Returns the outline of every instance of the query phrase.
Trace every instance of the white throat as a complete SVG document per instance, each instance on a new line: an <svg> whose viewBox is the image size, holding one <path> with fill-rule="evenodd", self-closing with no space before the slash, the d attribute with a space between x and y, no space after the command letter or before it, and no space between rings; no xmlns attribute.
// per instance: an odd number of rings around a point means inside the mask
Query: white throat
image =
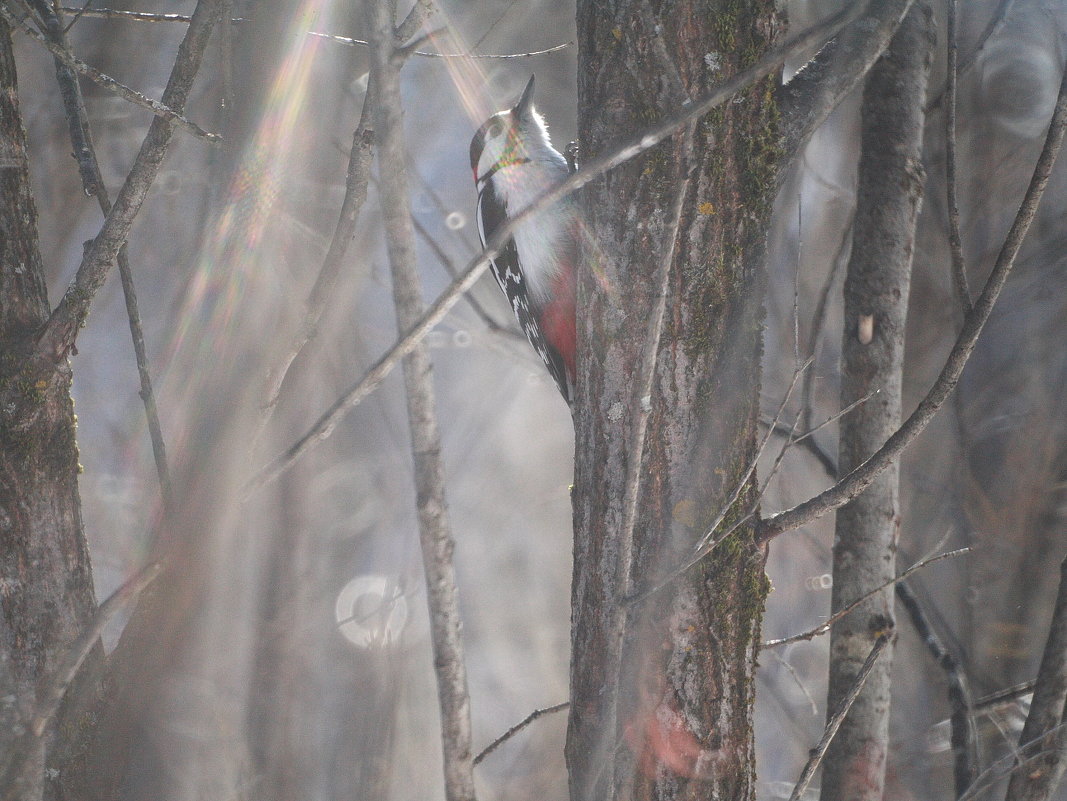
<svg viewBox="0 0 1067 801"><path fill-rule="evenodd" d="M573 241L572 227L576 211L573 201L564 198L520 223L513 235L529 292L536 303L543 304L548 300L553 290L552 285L560 270L562 260L574 257L568 250ZM564 158L547 143L535 142L535 148L527 148L528 162L517 163L501 168L490 178L496 197L505 204L509 217L516 215L568 176L569 170Z"/></svg>

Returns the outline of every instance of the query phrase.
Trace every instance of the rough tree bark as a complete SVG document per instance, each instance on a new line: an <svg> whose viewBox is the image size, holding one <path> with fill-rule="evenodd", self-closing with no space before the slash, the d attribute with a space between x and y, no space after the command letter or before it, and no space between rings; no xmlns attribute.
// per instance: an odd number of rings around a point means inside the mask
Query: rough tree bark
<svg viewBox="0 0 1067 801"><path fill-rule="evenodd" d="M37 682L54 670L63 648L85 628L95 608L92 574L82 527L74 411L70 394L71 370L67 359L52 360L36 353L36 337L50 314L38 243L37 214L31 191L25 135L19 109L15 66L8 27L0 21L0 659L8 669L1 673L0 698L14 697L17 711L4 719L20 718L24 725L34 707ZM44 780L45 739L41 739L20 777L3 777L4 792L21 799L52 798L59 794L58 779ZM0 754L0 777L6 772L5 762L17 749Z"/></svg>
<svg viewBox="0 0 1067 801"><path fill-rule="evenodd" d="M844 475L872 455L900 425L904 334L916 224L924 180L922 161L923 112L934 37L930 7L916 3L867 79L862 106L862 150L852 252L844 288L845 320L842 354L842 408L877 390L875 396L842 419L838 469ZM895 576L895 555L899 523L897 463L877 477L864 493L838 511L834 547L832 609L837 611ZM822 785L823 800L881 801L887 759L892 646L877 663L826 755ZM828 710L836 709L880 634L894 626L893 591L889 586L836 624L831 632Z"/></svg>
<svg viewBox="0 0 1067 801"><path fill-rule="evenodd" d="M584 190L588 269L581 273L574 513L575 537L572 613L571 715L566 748L572 799L751 797L755 796L751 708L755 659L767 586L763 552L753 545L751 527L745 526L669 588L636 605L626 600L686 559L744 474L755 449L760 379L765 243L780 158L774 79L767 79ZM593 158L757 60L775 40L779 29L773 3L599 2L580 0L577 11L579 40L579 133L584 157ZM756 488L750 481L736 502L736 510L752 504Z"/></svg>

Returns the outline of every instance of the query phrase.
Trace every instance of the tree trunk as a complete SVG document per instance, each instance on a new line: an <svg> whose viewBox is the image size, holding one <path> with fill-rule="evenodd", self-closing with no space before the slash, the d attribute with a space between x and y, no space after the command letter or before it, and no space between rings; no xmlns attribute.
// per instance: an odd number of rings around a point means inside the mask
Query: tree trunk
<svg viewBox="0 0 1067 801"><path fill-rule="evenodd" d="M873 454L900 425L904 334L916 224L923 188L922 145L925 95L934 37L931 13L925 3L916 3L867 79L862 106L862 150L852 252L845 284L845 329L843 337L841 407L877 391L872 398L842 418L839 469L843 476ZM877 477L867 490L837 512L834 552L832 610L838 610L893 578L899 521L897 464ZM827 753L822 784L823 801L881 801L887 759L892 653L889 649L877 663ZM832 631L828 710L835 710L851 686L880 632L894 627L893 590L885 588L835 625Z"/></svg>
<svg viewBox="0 0 1067 801"><path fill-rule="evenodd" d="M0 21L0 660L7 664L0 676L13 684L0 686L0 698L14 696L18 717L25 724L34 706L37 683L54 670L65 646L82 632L95 609L92 573L82 527L74 411L70 394L71 370L66 358L58 362L35 355L36 334L50 315L38 241L37 212L31 192L26 140L18 103L16 73L8 27ZM33 756L14 789L20 799L56 797L60 778L44 783L44 745L39 743ZM52 741L47 748L53 753L76 746ZM4 763L17 749L0 754L0 776L7 767Z"/></svg>
<svg viewBox="0 0 1067 801"><path fill-rule="evenodd" d="M745 477L756 446L767 232L780 158L774 81L768 78L650 151L588 186L582 198L588 238L579 291L579 349L574 508L575 539L572 608L571 714L566 749L572 799L754 798L752 707L755 660L766 593L765 552L755 547L746 524L682 577L638 604L627 600L685 562L738 484L745 484L722 526L732 525L755 501L755 481ZM779 33L773 2L691 4L684 2L606 4L583 0L578 3L579 61L579 130L583 156L593 158L757 60Z"/></svg>

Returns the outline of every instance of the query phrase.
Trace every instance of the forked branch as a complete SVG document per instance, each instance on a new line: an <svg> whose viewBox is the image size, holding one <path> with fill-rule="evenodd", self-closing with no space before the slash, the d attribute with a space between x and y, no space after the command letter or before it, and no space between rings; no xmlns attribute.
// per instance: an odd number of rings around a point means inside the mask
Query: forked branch
<svg viewBox="0 0 1067 801"><path fill-rule="evenodd" d="M1067 123L1067 72L1065 72L1044 145L1025 195L995 264L940 373L930 390L908 418L871 457L830 488L793 508L768 517L758 525L758 539L764 543L782 533L806 524L846 503L864 490L876 476L892 464L938 412L955 387L982 330L1010 273L1027 232L1033 220L1061 147Z"/></svg>

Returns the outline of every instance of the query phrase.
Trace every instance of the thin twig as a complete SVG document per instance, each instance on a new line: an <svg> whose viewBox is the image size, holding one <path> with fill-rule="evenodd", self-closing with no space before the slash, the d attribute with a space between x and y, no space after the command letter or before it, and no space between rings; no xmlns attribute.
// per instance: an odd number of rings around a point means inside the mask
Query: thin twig
<svg viewBox="0 0 1067 801"><path fill-rule="evenodd" d="M535 710L521 721L496 738L473 759L473 765L477 766L488 756L508 740L541 717L570 708L570 702L563 702L552 706Z"/></svg>
<svg viewBox="0 0 1067 801"><path fill-rule="evenodd" d="M916 572L929 565L947 558L953 558L970 552L970 547L965 547L922 559L899 575L885 582L861 596L829 617L825 622L806 632L778 639L766 641L762 644L762 649L773 648L799 641L809 641L830 631L834 624L857 608L870 598L890 587L905 580Z"/></svg>
<svg viewBox="0 0 1067 801"><path fill-rule="evenodd" d="M511 0L496 18L474 44L475 48L481 45L496 28L504 18L512 9L517 4L518 0Z"/></svg>
<svg viewBox="0 0 1067 801"><path fill-rule="evenodd" d="M148 12L102 8L88 8L80 9L64 6L59 9L65 13L78 13L87 18L97 18L125 20L142 22L163 23L183 23L187 24L191 21L191 17L187 15ZM245 20L231 19L232 23L241 22Z"/></svg>
<svg viewBox="0 0 1067 801"><path fill-rule="evenodd" d="M878 0L862 10L864 18L828 43L787 83L778 88L778 103L781 113L781 135L788 162L797 156L808 139L845 97L856 87L885 49L903 19L912 6L913 0ZM858 9L858 3L845 4L846 9L850 7Z"/></svg>
<svg viewBox="0 0 1067 801"><path fill-rule="evenodd" d="M1027 718L1019 739L1019 751L1026 757L1043 744L1048 745L1051 752L1034 768L1012 774L1005 797L1007 801L1044 801L1049 798L1059 782L1064 768L1063 760L1067 746L1067 738L1058 733L1046 740L1063 723L1065 704L1067 700L1067 559L1063 559L1060 569L1060 582L1054 610Z"/></svg>
<svg viewBox="0 0 1067 801"><path fill-rule="evenodd" d="M378 386L406 354L410 352L427 333L442 320L464 293L474 285L523 222L619 165L654 147L687 123L729 100L738 92L777 70L790 58L833 35L864 11L858 6L851 6L792 38L765 55L753 66L738 73L707 95L670 116L666 120L592 160L498 227L483 251L471 261L463 272L429 307L420 319L355 383L348 388L293 445L261 469L246 485L245 494L274 480L286 471L318 443L328 438L339 421Z"/></svg>
<svg viewBox="0 0 1067 801"><path fill-rule="evenodd" d="M1000 690L978 699L975 703L975 710L984 712L993 708L1007 701L1013 701L1018 698L1029 693L1032 693L1036 684L1036 680L1031 680Z"/></svg>
<svg viewBox="0 0 1067 801"><path fill-rule="evenodd" d="M828 417L820 423L807 429L802 435L795 436L795 426L787 428L779 422L762 420L762 424L769 427L776 433L790 438L787 447L803 444L815 457L823 467L831 481L837 478L837 461L832 457L815 442L813 435L826 426L838 420L869 400L879 393L880 389L875 389L866 395L854 401ZM810 412L810 408L805 407L800 414L806 415Z"/></svg>
<svg viewBox="0 0 1067 801"><path fill-rule="evenodd" d="M483 322L490 331L501 334L528 347L528 342L525 336L517 330L498 323L471 292L463 296L466 303ZM454 281L460 274L458 269L439 241L419 220L414 214L412 220L416 232L433 253L441 266ZM424 193L429 196L444 218L449 213L434 189L421 174L415 171L414 175L419 182ZM376 186L377 182L372 175L371 182Z"/></svg>
<svg viewBox="0 0 1067 801"><path fill-rule="evenodd" d="M73 70L57 57L54 57L56 77L67 118L73 154L78 164L83 190L87 196L92 196L98 192L103 182L95 162L87 116L77 76ZM41 29L46 39L70 55L70 50L61 21L47 0L33 0L33 6L45 24Z"/></svg>
<svg viewBox="0 0 1067 801"><path fill-rule="evenodd" d="M994 762L979 775L967 792L960 796L956 801L968 801L979 796L986 789L1006 777L1028 769L1032 763L1049 755L1053 751L1059 746L1052 746L1043 748L1020 760L1020 754L1015 750ZM1067 724L1061 723L1045 734L1042 740L1049 740L1060 735Z"/></svg>
<svg viewBox="0 0 1067 801"><path fill-rule="evenodd" d="M33 736L40 737L58 709L68 687L107 626L121 609L137 599L160 574L163 565L159 562L152 562L141 569L100 604L85 631L67 647L65 655L53 674L38 691L37 707L31 725Z"/></svg>
<svg viewBox="0 0 1067 801"><path fill-rule="evenodd" d="M975 64L979 56L990 39L998 34L1005 22L1016 0L1001 0L999 7L991 17L982 33L978 38L974 48L958 65L957 74L963 74L970 70ZM926 110L927 114L939 107L945 98L945 91L943 90L927 103Z"/></svg>
<svg viewBox="0 0 1067 801"><path fill-rule="evenodd" d="M412 349L403 365L414 470L419 537L426 583L434 667L440 711L445 796L448 801L475 801L471 748L470 702L463 651L455 566L452 557L454 546L447 510L440 435L436 418L431 361L424 345ZM424 313L419 282L414 231L411 223L399 75L401 61L397 59L390 0L377 0L367 6L366 17L372 37L371 79L378 89L374 105L380 180L380 200L390 264L398 328L402 330L413 327ZM430 0L418 0L416 8L395 35L406 40L420 27L419 8L430 9Z"/></svg>
<svg viewBox="0 0 1067 801"><path fill-rule="evenodd" d="M140 396L143 403L165 512L172 512L171 485L164 441L149 370L147 352L132 271L128 257L128 249L125 242L118 251L117 259L140 384ZM111 211L112 206L95 151L83 96L76 77L64 74L67 69L57 57L57 75L63 88L73 147L77 156L86 194L95 196L105 220ZM70 49L65 32L47 2L42 2L40 11L46 20L53 43L70 55Z"/></svg>
<svg viewBox="0 0 1067 801"><path fill-rule="evenodd" d="M798 801L806 790L811 779L821 763L829 746L841 724L861 690L882 652L892 639L892 632L883 632L878 637L872 649L839 707L830 719L818 744L812 751L799 779L792 792L789 801Z"/></svg>
<svg viewBox="0 0 1067 801"><path fill-rule="evenodd" d="M832 264L832 268L823 285L813 315L807 346L808 355L813 359L817 358L818 346L826 325L830 303L831 291L845 261L851 237L851 221L844 228L840 242ZM814 380L817 374L814 368L805 375L802 387L801 404L804 413L802 422L804 429L810 429L813 405ZM837 479L836 473L830 477Z"/></svg>
<svg viewBox="0 0 1067 801"><path fill-rule="evenodd" d="M460 275L457 268L442 246L426 227L420 223L418 219L413 216L413 222L416 232L434 254L438 262L453 281ZM518 331L498 323L492 316L471 293L467 293L463 298L478 317L479 317L489 330L506 336L517 342L527 343L526 337Z"/></svg>
<svg viewBox="0 0 1067 801"><path fill-rule="evenodd" d="M168 151L176 121L173 117L158 116L153 119L133 165L102 227L82 261L71 284L46 324L38 340L37 349L43 356L56 360L64 358L73 346L78 333L88 315L90 306L123 244ZM183 110L219 12L217 0L198 0L193 19L179 48L163 98L164 104L177 115ZM7 15L6 9L0 5L0 13Z"/></svg>
<svg viewBox="0 0 1067 801"><path fill-rule="evenodd" d="M554 53L572 46L574 42L568 41L551 47L527 52L502 54L482 54L458 52L454 53L443 53L414 49L405 54L427 58L458 59L499 59L503 60L534 57ZM353 46L368 46L366 41L355 38L316 32L309 32L309 35L325 39L331 42Z"/></svg>
<svg viewBox="0 0 1067 801"><path fill-rule="evenodd" d="M832 480L836 479L836 460L812 437L793 439L791 445L802 444L807 451L819 462L827 476ZM795 433L792 427L787 426L783 423L775 423L767 419L761 419L761 424L768 427L780 436L790 437Z"/></svg>
<svg viewBox="0 0 1067 801"><path fill-rule="evenodd" d="M154 23L188 23L191 18L186 15L144 12L102 8L96 9L85 7L79 9L63 7L61 11L87 17ZM548 48L519 53L493 54L482 54L466 52L448 53L415 50L408 55L429 58L460 59L509 59L526 58L554 53L573 46L573 42L569 41ZM369 47L370 43L365 40L317 31L308 31L307 35L344 45ZM242 18L231 18L231 24L239 24L248 21Z"/></svg>
<svg viewBox="0 0 1067 801"><path fill-rule="evenodd" d="M794 369L800 366L800 332L799 319L800 269L803 256L803 217L802 213L803 203L802 195L798 192L797 205L797 251L795 260L794 271L792 309L792 325L794 365Z"/></svg>
<svg viewBox="0 0 1067 801"><path fill-rule="evenodd" d="M85 2L80 9L77 10L71 20L63 29L64 34L69 33L70 29L74 26L89 8L94 0L85 0Z"/></svg>
<svg viewBox="0 0 1067 801"><path fill-rule="evenodd" d="M818 715L818 706L814 698L801 679L795 668L781 655L775 650L769 651L779 664L785 668L810 704L813 716Z"/></svg>
<svg viewBox="0 0 1067 801"><path fill-rule="evenodd" d="M752 506L735 520L729 528L715 537L716 531L730 512L750 480L764 451L781 419L789 399L798 382L803 370L810 366L810 360L794 372L791 383L781 402L771 425L727 499L723 502L718 513L693 550L688 560L668 573L648 588L624 598L627 604L636 604L656 594L694 567L709 553L735 531L752 519L759 502L759 492Z"/></svg>
<svg viewBox="0 0 1067 801"><path fill-rule="evenodd" d="M795 443L799 443L810 437L823 428L833 422L843 417L858 407L867 402L880 392L880 389L875 389L854 401L848 404L837 412L829 416L822 422L809 429L795 440Z"/></svg>
<svg viewBox="0 0 1067 801"><path fill-rule="evenodd" d="M154 100L119 82L89 65L75 58L47 39L44 35L16 19L4 4L0 4L0 14L10 26L18 29L40 43L50 51L54 57L73 70L109 91L138 106L149 111L158 118L172 122L196 136L212 143L221 143L221 137L217 134L206 131L183 116L180 110L167 103Z"/></svg>
<svg viewBox="0 0 1067 801"><path fill-rule="evenodd" d="M143 568L126 582L98 607L86 629L66 647L53 672L39 683L36 698L36 706L24 730L8 753L0 755L0 785L6 792L1 795L5 800L26 797L18 791L33 770L33 762L41 760L44 743L42 738L48 725L58 710L70 684L99 639L103 631L119 610L136 599L159 575L162 566L156 561Z"/></svg>
<svg viewBox="0 0 1067 801"><path fill-rule="evenodd" d="M414 4L403 21L394 28L394 37L397 45L402 46L414 37L434 12L434 0L415 0Z"/></svg>
<svg viewBox="0 0 1067 801"><path fill-rule="evenodd" d="M964 315L970 314L972 304L960 229L960 217L957 192L957 155L956 151L958 34L957 25L957 0L948 0L947 17L947 65L945 131L946 143L946 191L953 284Z"/></svg>
<svg viewBox="0 0 1067 801"><path fill-rule="evenodd" d="M315 282L305 303L304 318L289 344L287 351L267 376L262 395L266 400L261 408L260 431L279 401L281 391L293 362L317 333L317 328L344 264L344 258L355 233L357 220L366 199L373 152L374 134L371 116L377 100L376 83L372 78L368 83L360 119L354 132L348 163L345 192L334 233Z"/></svg>
<svg viewBox="0 0 1067 801"><path fill-rule="evenodd" d="M996 262L941 371L930 390L910 416L875 453L832 487L793 508L768 517L760 522L758 536L762 543L786 531L799 527L845 504L869 486L875 477L891 465L937 413L955 387L982 330L1010 273L1017 255L1039 205L1067 129L1067 73L1065 71L1044 145L1021 205Z"/></svg>
<svg viewBox="0 0 1067 801"><path fill-rule="evenodd" d="M913 625L937 663L945 673L948 687L947 695L952 711L950 719L951 731L951 742L954 758L955 796L961 796L973 782L979 770L978 753L978 733L974 715L974 706L966 677L958 661L940 640L916 596L906 582L899 582L895 588L896 596L906 610Z"/></svg>
<svg viewBox="0 0 1067 801"><path fill-rule="evenodd" d="M785 426L781 421L781 415L801 373L796 371L791 385L774 419L766 423L768 431L758 448L744 479L738 482L728 504L724 506L694 552L686 562L669 573L652 587L628 599L628 603L636 603L660 591L694 567L706 556L739 529L755 518L768 486L777 473L788 450L795 445L810 441L811 435L828 423L844 415L877 394L877 390L849 405L814 428L797 437L795 431L802 413L798 412L791 426ZM712 537L746 484L771 437L775 433L784 434L786 440L750 506L736 518L731 526L716 537ZM810 358L800 369L808 369L812 363Z"/></svg>
<svg viewBox="0 0 1067 801"><path fill-rule="evenodd" d="M804 372L811 367L812 363L810 359L794 370L791 382L784 395L777 411L773 419L773 425L760 443L745 472L739 479L733 491L699 542L696 550L707 552L727 535L722 535L712 543L712 539L716 531L739 497L753 474L764 451L772 436L774 427L779 424L787 404ZM795 420L790 435L790 439L795 429Z"/></svg>
<svg viewBox="0 0 1067 801"><path fill-rule="evenodd" d="M535 353L529 350L528 340L517 328L498 322L488 310L478 300L471 291L463 296L466 302L485 324L489 331L512 341L523 343L523 352L528 354L531 359L540 362ZM443 268L454 281L459 277L460 271L437 238L413 216L413 221L416 231L435 255ZM419 182L421 189L433 203L442 218L447 218L452 212L444 203L433 185L419 172L415 170L414 175ZM461 243L468 252L471 250L469 241L455 231L450 231L457 242Z"/></svg>

